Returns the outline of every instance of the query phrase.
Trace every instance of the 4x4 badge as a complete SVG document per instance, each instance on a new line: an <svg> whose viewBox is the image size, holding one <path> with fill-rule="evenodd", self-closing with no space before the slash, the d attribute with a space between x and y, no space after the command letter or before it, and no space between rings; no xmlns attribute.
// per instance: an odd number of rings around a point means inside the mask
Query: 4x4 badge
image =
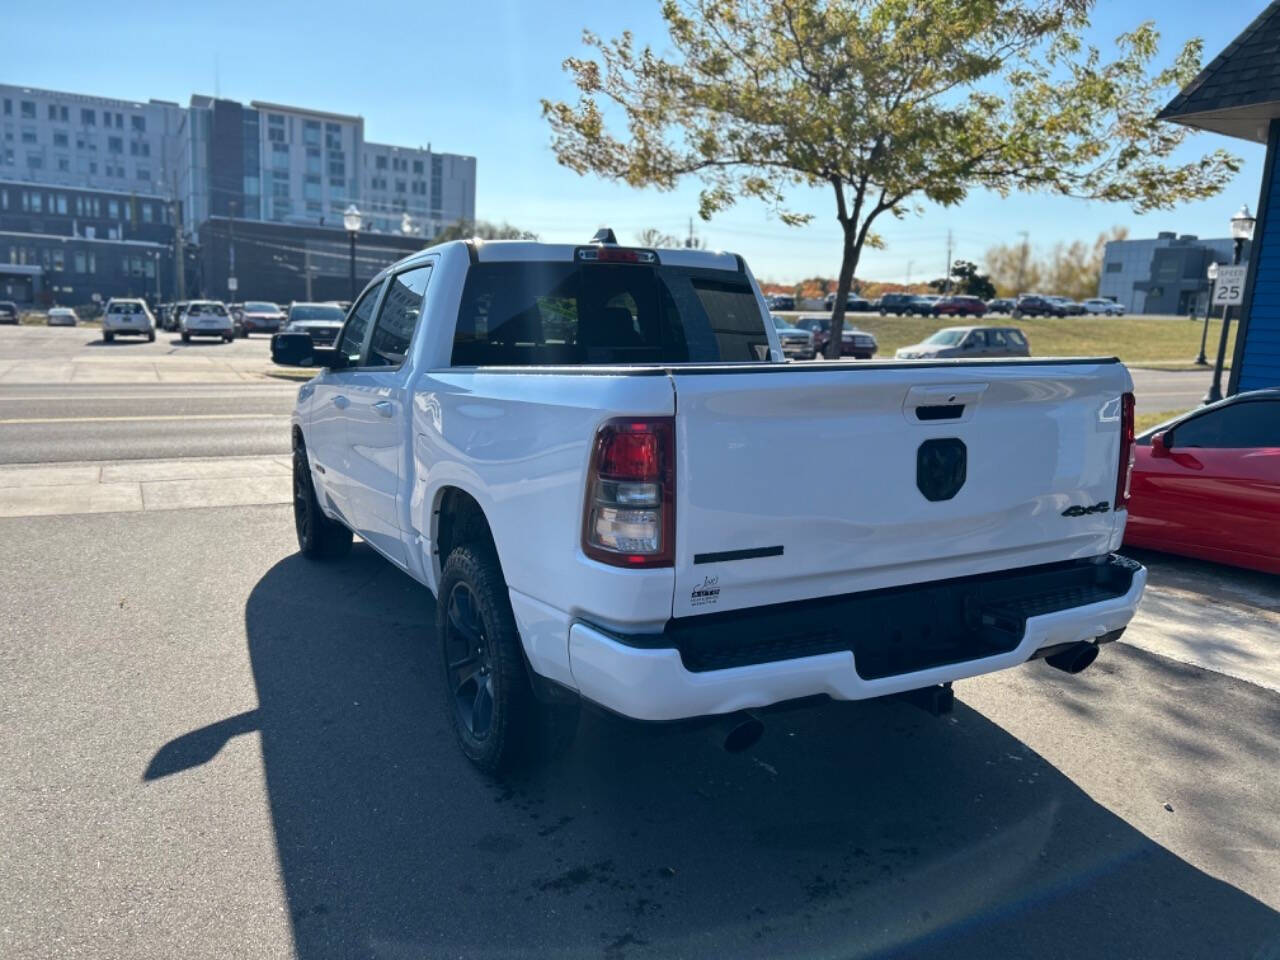
<svg viewBox="0 0 1280 960"><path fill-rule="evenodd" d="M1105 513L1110 510L1110 503L1107 501L1102 501L1090 506L1073 505L1062 511L1062 516L1074 518L1086 516L1092 514Z"/></svg>

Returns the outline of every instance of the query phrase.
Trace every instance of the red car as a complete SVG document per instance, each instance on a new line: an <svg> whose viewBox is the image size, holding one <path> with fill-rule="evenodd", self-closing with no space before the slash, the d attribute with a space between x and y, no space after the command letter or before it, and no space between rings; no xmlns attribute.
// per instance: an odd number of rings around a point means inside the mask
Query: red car
<svg viewBox="0 0 1280 960"><path fill-rule="evenodd" d="M1128 521L1124 540L1126 544L1280 574L1280 388L1239 394L1190 413L1137 437Z"/></svg>
<svg viewBox="0 0 1280 960"><path fill-rule="evenodd" d="M975 296L961 295L957 295L939 299L934 306L932 313L933 317L950 316L966 316L983 317L987 311L987 307L984 301Z"/></svg>

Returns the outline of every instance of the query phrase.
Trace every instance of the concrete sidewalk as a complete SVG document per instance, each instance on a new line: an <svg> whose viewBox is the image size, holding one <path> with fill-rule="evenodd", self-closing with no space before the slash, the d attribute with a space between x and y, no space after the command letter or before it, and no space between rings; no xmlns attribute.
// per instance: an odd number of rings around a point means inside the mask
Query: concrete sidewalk
<svg viewBox="0 0 1280 960"><path fill-rule="evenodd" d="M71 464L28 464L0 466L0 517L167 510L201 507L289 503L291 495L291 463L288 457L256 456L133 461Z"/></svg>

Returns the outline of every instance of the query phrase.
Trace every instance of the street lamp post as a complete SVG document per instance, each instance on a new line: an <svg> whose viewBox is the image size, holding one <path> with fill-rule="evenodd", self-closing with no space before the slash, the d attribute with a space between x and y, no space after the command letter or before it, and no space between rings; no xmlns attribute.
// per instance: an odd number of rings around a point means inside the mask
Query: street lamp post
<svg viewBox="0 0 1280 960"><path fill-rule="evenodd" d="M1223 320L1214 368L1213 380L1204 400L1205 404L1216 402L1222 399L1221 380L1225 359L1230 317L1230 306L1225 306L1223 312ZM1234 242L1233 255L1233 264L1238 265L1241 260L1244 243L1252 238L1256 219L1251 214L1247 205L1243 205L1231 220L1231 234Z"/></svg>
<svg viewBox="0 0 1280 960"><path fill-rule="evenodd" d="M1205 309L1205 314L1199 353L1194 363L1200 366L1208 366L1206 354L1207 333L1212 305L1212 293L1218 274L1218 265L1216 261L1210 263L1207 269L1207 277L1210 282L1210 297Z"/></svg>
<svg viewBox="0 0 1280 960"><path fill-rule="evenodd" d="M357 294L356 283L356 265L355 256L357 236L362 224L362 215L354 203L346 208L343 215L343 224L348 233L350 245L350 299L353 303Z"/></svg>

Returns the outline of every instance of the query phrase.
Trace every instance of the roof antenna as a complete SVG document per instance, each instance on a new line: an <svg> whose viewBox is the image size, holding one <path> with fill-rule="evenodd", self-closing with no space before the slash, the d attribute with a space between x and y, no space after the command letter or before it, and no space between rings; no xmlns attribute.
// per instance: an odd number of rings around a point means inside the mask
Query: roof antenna
<svg viewBox="0 0 1280 960"><path fill-rule="evenodd" d="M603 227L596 232L591 241L593 243L608 244L617 245L617 238L611 228Z"/></svg>

